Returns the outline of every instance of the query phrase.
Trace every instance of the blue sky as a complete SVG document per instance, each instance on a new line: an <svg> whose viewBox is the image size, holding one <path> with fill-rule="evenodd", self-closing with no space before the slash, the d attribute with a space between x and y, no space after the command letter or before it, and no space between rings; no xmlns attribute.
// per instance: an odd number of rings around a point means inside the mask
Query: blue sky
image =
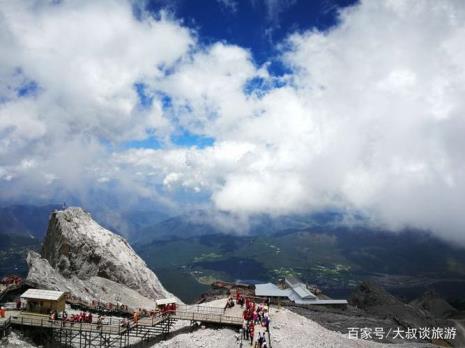
<svg viewBox="0 0 465 348"><path fill-rule="evenodd" d="M219 41L249 49L256 65L267 63L269 72L275 76L279 76L288 71L277 57L280 44L291 34L308 30L325 31L338 24L338 14L341 9L356 4L357 0L206 0L198 1L178 0L174 1L160 0L149 0L145 3L144 10L158 17L161 11L166 11L187 26L196 31L200 43L207 46ZM185 147L195 146L201 148L212 145L215 140L211 137L194 134L182 128L176 135L170 137L174 145ZM132 141L125 144L126 148L162 148L164 144L153 135L142 141ZM153 98L147 97L143 84L136 84L135 88L139 96L141 105L149 108ZM246 92L256 91L263 92L269 89L261 84L261 79L253 79L245 88ZM169 102L164 102L164 108L170 108Z"/></svg>
<svg viewBox="0 0 465 348"><path fill-rule="evenodd" d="M200 39L206 44L218 41L225 41L251 50L257 63L261 64L272 59L276 52L276 45L293 32L314 29L321 31L326 30L337 23L337 14L340 9L355 4L357 0L202 0L198 1L180 0L171 1L163 0L147 0L146 9L156 14L162 9L171 11L188 26L197 30Z"/></svg>

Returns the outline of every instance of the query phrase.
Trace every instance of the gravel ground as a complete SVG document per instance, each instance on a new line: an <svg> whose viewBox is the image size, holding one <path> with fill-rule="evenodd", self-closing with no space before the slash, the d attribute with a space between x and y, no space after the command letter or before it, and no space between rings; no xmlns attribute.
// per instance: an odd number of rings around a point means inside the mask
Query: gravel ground
<svg viewBox="0 0 465 348"><path fill-rule="evenodd" d="M272 348L301 348L324 347L339 347L343 348L368 347L407 347L411 348L424 347L435 347L429 344L423 345L417 343L396 345L388 344L382 344L365 340L350 339L344 334L333 331L327 330L317 323L302 316L285 309L278 310L272 309L271 313L272 323L270 330L272 343Z"/></svg>

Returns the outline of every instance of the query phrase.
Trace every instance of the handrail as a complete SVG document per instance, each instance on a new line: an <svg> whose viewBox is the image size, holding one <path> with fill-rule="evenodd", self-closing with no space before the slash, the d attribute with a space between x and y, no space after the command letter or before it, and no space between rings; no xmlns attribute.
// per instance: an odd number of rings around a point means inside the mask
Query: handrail
<svg viewBox="0 0 465 348"><path fill-rule="evenodd" d="M192 312L205 313L210 313L223 314L224 312L224 308L218 307L205 306L197 305L177 305L176 307L176 311L179 310Z"/></svg>
<svg viewBox="0 0 465 348"><path fill-rule="evenodd" d="M187 306L183 305L178 307L174 311L165 313L159 312L150 318L142 318L136 323L130 321L128 326L122 330L122 320L117 320L112 319L107 323L94 323L77 322L77 323L59 320L51 320L43 316L34 318L34 317L22 315L18 316L10 316L9 320L13 324L27 326L33 326L49 328L65 328L73 330L100 332L119 335L123 332L129 331L138 326L156 326L166 318L171 317L175 319L213 322L227 324L233 324L237 325L242 324L242 318L238 316L225 315L223 309L217 307L199 306Z"/></svg>
<svg viewBox="0 0 465 348"><path fill-rule="evenodd" d="M21 319L18 317L10 317L11 323L20 325L25 326L31 326L49 328L66 328L71 330L82 331L86 331L101 332L113 334L119 334L121 331L120 324L115 325L113 324L102 324L100 325L96 323L82 323L84 322L77 323L69 322L58 320L45 320L45 322L43 318L28 318L21 315Z"/></svg>
<svg viewBox="0 0 465 348"><path fill-rule="evenodd" d="M204 321L214 322L221 323L238 324L242 324L242 317L213 313L208 313L194 312L188 311L176 310L176 312L172 314L174 318L181 319Z"/></svg>
<svg viewBox="0 0 465 348"><path fill-rule="evenodd" d="M6 319L1 323L0 324L1 327L5 327L5 328L9 326L11 323L11 317L9 317Z"/></svg>

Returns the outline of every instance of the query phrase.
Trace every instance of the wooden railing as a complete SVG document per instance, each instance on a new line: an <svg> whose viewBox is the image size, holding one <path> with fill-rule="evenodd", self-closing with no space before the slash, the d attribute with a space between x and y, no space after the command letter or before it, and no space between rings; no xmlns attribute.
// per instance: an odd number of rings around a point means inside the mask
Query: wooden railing
<svg viewBox="0 0 465 348"><path fill-rule="evenodd" d="M224 313L224 309L219 307L215 307L198 305L177 305L175 310L185 311L183 312L202 313L218 314L223 315Z"/></svg>
<svg viewBox="0 0 465 348"><path fill-rule="evenodd" d="M206 322L216 323L220 324L237 325L242 325L242 318L237 316L230 316L222 314L208 313L195 312L185 311L177 311L173 316L173 318L181 320L188 320Z"/></svg>
<svg viewBox="0 0 465 348"><path fill-rule="evenodd" d="M9 332L11 324L11 317L5 320L0 321L0 338L6 336Z"/></svg>
<svg viewBox="0 0 465 348"><path fill-rule="evenodd" d="M224 309L219 307L215 307L196 305L180 305L176 307L176 311L172 314L174 318L181 320L187 320L209 322L221 324L242 325L242 316L236 316L226 315Z"/></svg>
<svg viewBox="0 0 465 348"><path fill-rule="evenodd" d="M106 324L88 323L80 322L76 323L59 320L51 320L45 317L39 317L25 316L22 315L18 316L10 316L11 324L15 325L28 326L48 328L54 329L61 328L65 328L69 330L75 331L96 332L102 332L102 333L119 335L124 332L128 328L122 326L121 321L117 321L113 320L112 324Z"/></svg>
<svg viewBox="0 0 465 348"><path fill-rule="evenodd" d="M57 329L65 329L74 331L97 332L114 335L120 335L132 330L137 327L155 327L169 318L179 320L187 320L207 322L230 325L242 325L242 318L238 316L225 315L223 308L194 305L177 305L176 310L165 312L156 312L153 316L141 318L136 324L134 321L124 322L121 319L109 318L100 324L94 322L90 323L80 322L73 322L58 320L50 320L47 316L23 313L20 315L12 315L9 319L12 325L30 326Z"/></svg>

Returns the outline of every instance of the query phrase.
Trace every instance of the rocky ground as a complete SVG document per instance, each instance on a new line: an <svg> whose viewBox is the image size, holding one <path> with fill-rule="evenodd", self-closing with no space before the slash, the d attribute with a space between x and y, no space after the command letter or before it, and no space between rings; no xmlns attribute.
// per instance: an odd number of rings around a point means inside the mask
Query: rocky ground
<svg viewBox="0 0 465 348"><path fill-rule="evenodd" d="M1 347L10 348L34 348L38 346L36 346L30 343L29 343L28 339L14 332L11 332L8 337L4 337L3 339L0 339L0 345Z"/></svg>

